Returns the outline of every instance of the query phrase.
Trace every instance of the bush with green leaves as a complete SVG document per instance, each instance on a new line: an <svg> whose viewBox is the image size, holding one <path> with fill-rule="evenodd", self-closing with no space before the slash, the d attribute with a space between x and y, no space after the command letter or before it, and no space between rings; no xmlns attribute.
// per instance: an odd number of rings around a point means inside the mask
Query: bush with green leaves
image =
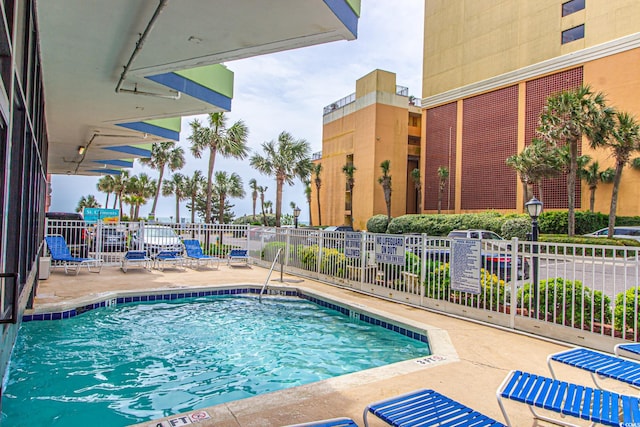
<svg viewBox="0 0 640 427"><path fill-rule="evenodd" d="M502 225L506 217L497 212L489 212L474 214L419 214L405 215L392 219L385 232L392 234L421 233L425 233L430 236L445 236L451 231L455 229L484 229L500 233Z"/></svg>
<svg viewBox="0 0 640 427"><path fill-rule="evenodd" d="M450 268L449 263L444 263L434 262L427 265L425 297L443 300L449 300L463 305L497 311L504 302L505 294L505 283L495 275L490 273L484 269L481 269L481 292L478 294L456 291L450 291Z"/></svg>
<svg viewBox="0 0 640 427"><path fill-rule="evenodd" d="M615 329L622 332L624 326L627 331L632 330L636 330L636 335L632 338L636 341L640 339L640 332L638 331L640 328L640 286L626 290L628 291L616 294L615 303ZM633 329L637 327L639 329Z"/></svg>
<svg viewBox="0 0 640 427"><path fill-rule="evenodd" d="M366 226L368 232L375 233L386 233L388 224L386 215L375 215L368 220Z"/></svg>
<svg viewBox="0 0 640 427"><path fill-rule="evenodd" d="M515 237L521 240L527 240L527 233L531 232L532 226L530 216L519 216L510 218L505 221L502 225L500 234L504 239L510 240Z"/></svg>
<svg viewBox="0 0 640 427"><path fill-rule="evenodd" d="M583 286L581 281L573 281L560 278L553 278L545 280L540 280L538 288L538 304L543 318L554 323L579 328L589 328L593 326L593 322L606 324L611 322L611 299L598 290L591 290L588 286ZM517 307L522 308L529 308L533 303L533 292L531 283L526 283L517 293Z"/></svg>

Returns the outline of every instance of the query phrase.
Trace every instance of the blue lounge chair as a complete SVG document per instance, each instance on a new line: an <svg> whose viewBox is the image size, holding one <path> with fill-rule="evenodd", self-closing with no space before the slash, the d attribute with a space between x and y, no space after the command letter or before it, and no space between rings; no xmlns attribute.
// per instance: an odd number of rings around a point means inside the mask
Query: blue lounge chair
<svg viewBox="0 0 640 427"><path fill-rule="evenodd" d="M89 272L99 273L102 267L102 263L99 259L90 258L76 257L72 256L70 251L64 238L62 235L51 235L45 237L47 247L51 255L53 266L63 266L66 274L73 271L77 276L82 266L86 266Z"/></svg>
<svg viewBox="0 0 640 427"><path fill-rule="evenodd" d="M449 398L433 390L423 389L403 395L373 403L366 407L363 415L365 427L369 426L367 418L368 413L372 413L390 425L399 427L404 426L463 426L486 427L503 427L505 425Z"/></svg>
<svg viewBox="0 0 640 427"><path fill-rule="evenodd" d="M230 265L234 263L248 264L248 256L247 252L249 252L245 249L232 249L229 253L227 259L227 264Z"/></svg>
<svg viewBox="0 0 640 427"><path fill-rule="evenodd" d="M187 260L193 263L197 266L217 263L218 268L220 263L220 258L204 254L198 240L192 239L194 240L182 240L185 247Z"/></svg>
<svg viewBox="0 0 640 427"><path fill-rule="evenodd" d="M625 395L557 380L520 371L511 371L504 380L497 392L498 403L508 426L512 425L505 410L502 399L508 399L527 404L535 418L557 424L576 427L575 425L562 420L541 415L535 411L534 407L556 412L564 416L569 416L613 427L640 425L640 401L637 397Z"/></svg>
<svg viewBox="0 0 640 427"><path fill-rule="evenodd" d="M612 355L584 348L574 348L547 356L547 362L553 378L556 378L551 361L553 361L589 371L597 388L603 389L598 380L599 377L614 379L628 384L635 387L640 387L640 363Z"/></svg>
<svg viewBox="0 0 640 427"><path fill-rule="evenodd" d="M640 343L620 343L622 344L617 344L614 348L615 355L621 357L626 355L626 353L621 353L621 351L627 352L631 354L629 357L636 358L640 358Z"/></svg>
<svg viewBox="0 0 640 427"><path fill-rule="evenodd" d="M332 418L334 419L329 419L311 422L305 423L286 426L287 427L358 427L356 423L352 419L348 418Z"/></svg>
<svg viewBox="0 0 640 427"><path fill-rule="evenodd" d="M140 266L147 270L151 269L152 260L148 257L146 251L142 250L131 250L126 252L121 261L121 268L125 274L130 266Z"/></svg>
<svg viewBox="0 0 640 427"><path fill-rule="evenodd" d="M153 256L156 268L162 271L169 265L171 265L176 268L182 268L184 264L184 259L178 251L161 251Z"/></svg>

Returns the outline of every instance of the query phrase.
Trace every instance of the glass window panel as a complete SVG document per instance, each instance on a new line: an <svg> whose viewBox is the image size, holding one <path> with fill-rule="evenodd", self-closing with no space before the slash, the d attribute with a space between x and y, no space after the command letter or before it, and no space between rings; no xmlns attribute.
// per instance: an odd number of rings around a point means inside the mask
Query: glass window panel
<svg viewBox="0 0 640 427"><path fill-rule="evenodd" d="M562 44L565 44L577 40L584 38L584 24L579 26L566 30L562 32Z"/></svg>

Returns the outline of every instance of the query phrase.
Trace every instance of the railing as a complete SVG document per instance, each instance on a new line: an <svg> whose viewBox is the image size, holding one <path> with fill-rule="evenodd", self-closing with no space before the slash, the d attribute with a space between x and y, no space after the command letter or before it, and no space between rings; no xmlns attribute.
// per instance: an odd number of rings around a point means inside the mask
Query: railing
<svg viewBox="0 0 640 427"><path fill-rule="evenodd" d="M249 245L254 262L271 262L278 248L283 248L284 265L288 272L409 304L425 307L434 310L583 345L587 342L594 347L604 349L622 339L639 341L640 262L638 249L633 248L536 242L480 240L478 256L470 265L468 259L462 257L463 275L478 275L471 282L475 290L460 289L459 272L460 257L451 239L418 235L395 235L364 233L327 232L319 230L271 228L249 234ZM533 282L534 255L538 262L537 284ZM539 253L533 253L534 244Z"/></svg>
<svg viewBox="0 0 640 427"><path fill-rule="evenodd" d="M247 234L250 227L246 225L212 224L188 224L136 222L100 223L89 225L82 221L68 221L47 219L45 226L45 235L63 235L72 256L80 257L89 257L99 259L106 265L120 265L124 254L129 250L145 250L150 257L162 250L175 250L181 253L184 249L181 240L190 239L198 240L205 254L224 258L231 249L247 249ZM52 260L52 267L56 267L62 264Z"/></svg>
<svg viewBox="0 0 640 427"><path fill-rule="evenodd" d="M312 160L318 160L322 158L322 151L318 151L320 152L314 152L312 155Z"/></svg>
<svg viewBox="0 0 640 427"><path fill-rule="evenodd" d="M330 113L351 103L355 102L356 98L356 95L357 94L353 93L349 95L340 99L340 100L336 101L329 105L324 107L323 111L323 115L326 115Z"/></svg>
<svg viewBox="0 0 640 427"><path fill-rule="evenodd" d="M409 89L408 88L408 87L397 85L396 86L396 94L402 96L408 96Z"/></svg>
<svg viewBox="0 0 640 427"><path fill-rule="evenodd" d="M205 253L223 258L233 248L247 249L251 262L268 267L281 249L281 263L289 273L432 310L583 345L606 349L623 340L640 341L640 253L638 248L614 246L495 240L471 241L477 248L473 256L460 256L460 247L465 241L422 235L395 235L353 232L215 224L152 224L141 222L88 225L81 222L47 220L46 234L62 234L74 255L97 257L108 264L119 265L126 249L143 249L151 252L182 239L198 239ZM154 229L174 233L164 238L152 238Z"/></svg>

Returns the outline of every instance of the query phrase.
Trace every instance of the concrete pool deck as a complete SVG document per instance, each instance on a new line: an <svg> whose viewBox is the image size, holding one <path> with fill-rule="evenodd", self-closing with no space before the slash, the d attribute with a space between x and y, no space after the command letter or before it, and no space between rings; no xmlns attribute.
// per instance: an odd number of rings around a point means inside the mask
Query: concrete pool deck
<svg viewBox="0 0 640 427"><path fill-rule="evenodd" d="M496 400L496 390L510 370L517 369L550 377L546 362L547 355L568 348L560 344L372 297L346 289L288 275L284 275L285 283L279 282L280 272L274 272L269 285L298 288L418 326L427 329L434 357L407 361L359 372L281 391L227 403L204 409L211 418L193 423L193 427L208 426L250 427L280 426L322 419L347 416L363 426L362 411L367 404L421 388L431 388L500 421L504 420ZM38 310L85 301L100 295L119 291L173 289L236 284L263 286L269 270L257 266L231 267L223 264L218 269L149 271L131 268L125 275L119 268L105 267L100 274L88 273L84 268L79 275L65 275L62 270L54 270L49 278L39 282L34 308ZM549 426L554 424L535 422L526 405L506 401L506 408L514 426ZM591 385L591 378L587 373L571 368L560 367L557 371L561 379ZM169 426L168 420L177 418L177 414L167 418L139 424L139 426ZM371 427L387 425L373 417L369 417Z"/></svg>

